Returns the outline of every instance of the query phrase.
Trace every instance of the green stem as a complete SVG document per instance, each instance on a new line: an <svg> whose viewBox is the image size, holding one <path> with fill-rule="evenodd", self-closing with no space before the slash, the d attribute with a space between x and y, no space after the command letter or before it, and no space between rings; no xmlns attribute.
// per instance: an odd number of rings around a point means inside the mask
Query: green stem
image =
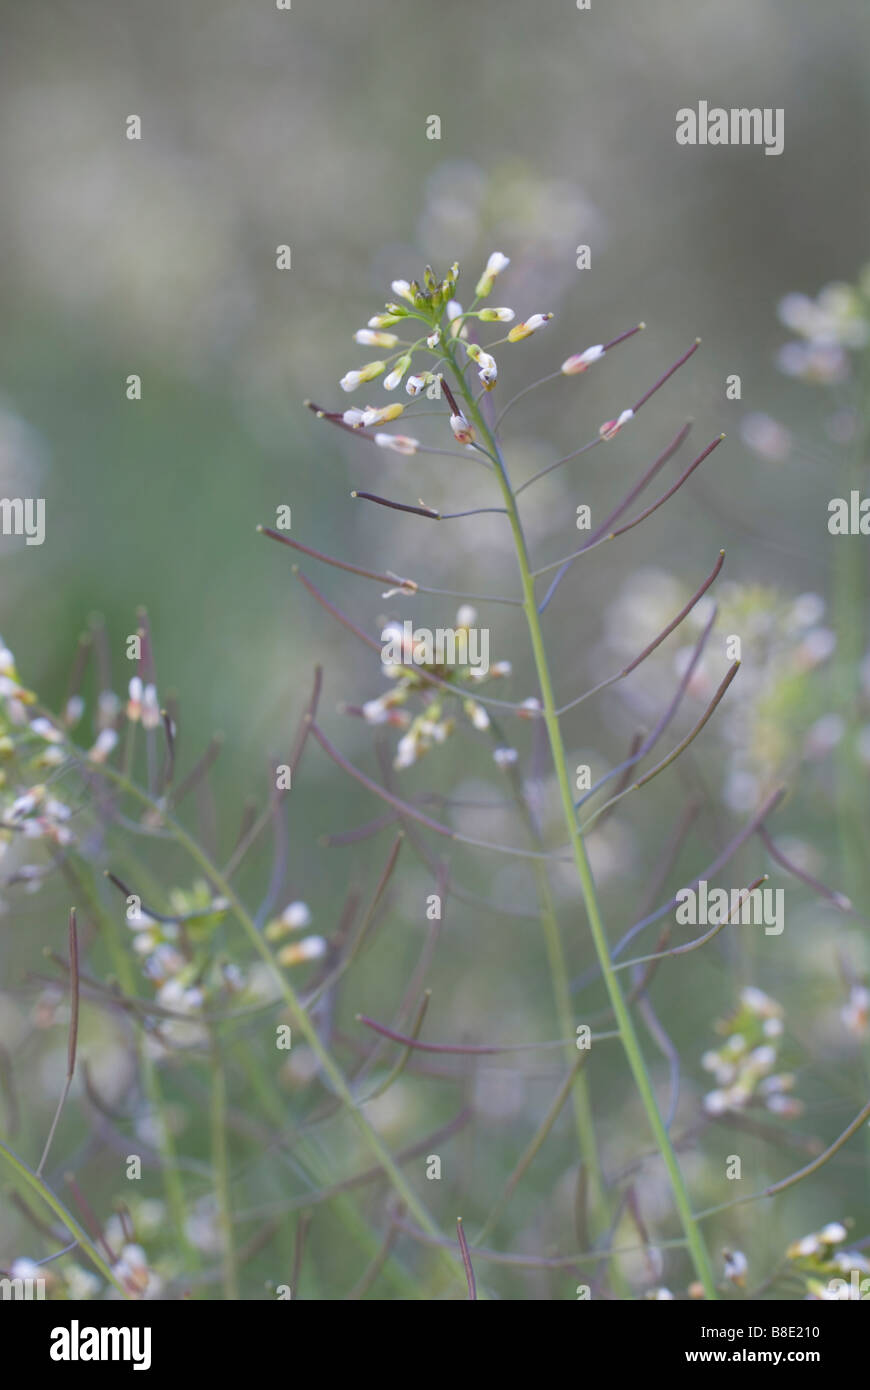
<svg viewBox="0 0 870 1390"><path fill-rule="evenodd" d="M667 1171L677 1209L697 1274L709 1300L718 1298L706 1244L693 1215L689 1194L667 1129L662 1117L634 1025L610 958L610 951L584 842L577 823L572 792L535 592L535 583L516 500L499 447L457 366L454 347L447 353L470 417L486 442L498 469L499 482L510 521L519 567L526 616L543 706L543 714L557 778L562 806L596 954L632 1075Z"/></svg>

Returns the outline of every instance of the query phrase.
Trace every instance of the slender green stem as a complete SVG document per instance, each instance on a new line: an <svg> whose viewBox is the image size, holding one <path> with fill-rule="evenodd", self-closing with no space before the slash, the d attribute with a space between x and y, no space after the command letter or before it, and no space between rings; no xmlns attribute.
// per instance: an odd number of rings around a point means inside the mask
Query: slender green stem
<svg viewBox="0 0 870 1390"><path fill-rule="evenodd" d="M718 1298L712 1268L704 1239L693 1215L691 1201L668 1131L663 1120L633 1022L610 957L610 950L585 845L577 823L562 736L559 723L526 542L514 494L498 444L457 367L454 348L447 352L470 416L498 464L499 483L510 520L519 567L526 616L543 706L543 714L555 768L566 827L570 838L593 943L632 1075L667 1170L677 1210L697 1274L708 1299Z"/></svg>

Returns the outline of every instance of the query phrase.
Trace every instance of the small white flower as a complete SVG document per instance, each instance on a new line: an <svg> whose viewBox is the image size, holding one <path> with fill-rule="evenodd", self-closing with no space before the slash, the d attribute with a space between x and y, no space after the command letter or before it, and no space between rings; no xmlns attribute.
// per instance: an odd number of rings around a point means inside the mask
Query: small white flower
<svg viewBox="0 0 870 1390"><path fill-rule="evenodd" d="M364 419L365 413L362 409L355 407L343 412L342 419L345 424L354 429L362 427Z"/></svg>
<svg viewBox="0 0 870 1390"><path fill-rule="evenodd" d="M477 619L477 611L472 604L464 604L459 607L456 616L456 624L458 628L469 628L473 626Z"/></svg>
<svg viewBox="0 0 870 1390"><path fill-rule="evenodd" d="M326 953L328 948L326 940L320 936L310 936L299 942L286 946L279 951L278 956L279 963L284 966L290 966L311 961L322 958Z"/></svg>
<svg viewBox="0 0 870 1390"><path fill-rule="evenodd" d="M476 297L484 297L491 292L495 279L510 263L509 258L497 250L489 256L485 269L475 288Z"/></svg>
<svg viewBox="0 0 870 1390"><path fill-rule="evenodd" d="M725 1275L731 1282L739 1286L743 1285L748 1268L748 1262L744 1253L740 1251L732 1251L725 1249L723 1253Z"/></svg>
<svg viewBox="0 0 870 1390"><path fill-rule="evenodd" d="M353 370L346 373L340 380L339 384L342 390L349 392L356 390L361 385L361 373L357 370Z"/></svg>
<svg viewBox="0 0 870 1390"><path fill-rule="evenodd" d="M114 729L104 728L99 734L88 755L89 759L97 763L102 763L107 759L118 743L118 734Z"/></svg>
<svg viewBox="0 0 870 1390"><path fill-rule="evenodd" d="M414 300L409 281L398 279L391 282L391 287L394 294L413 304Z"/></svg>
<svg viewBox="0 0 870 1390"><path fill-rule="evenodd" d="M474 437L474 431L465 417L461 414L455 414L450 416L450 427L457 442L464 444L470 444Z"/></svg>
<svg viewBox="0 0 870 1390"><path fill-rule="evenodd" d="M408 395L412 397L418 396L425 386L425 379L418 375L410 375L407 381L405 388Z"/></svg>
<svg viewBox="0 0 870 1390"><path fill-rule="evenodd" d="M419 440L405 435L395 435L387 433L375 433L374 442L380 447L388 449L407 456L416 454L419 447Z"/></svg>
<svg viewBox="0 0 870 1390"><path fill-rule="evenodd" d="M769 996L755 986L748 986L741 990L740 1001L750 1012L762 1018L780 1017L783 1011L781 1006Z"/></svg>
<svg viewBox="0 0 870 1390"><path fill-rule="evenodd" d="M72 727L76 725L84 712L85 706L85 701L81 695L73 695L68 699L64 712L64 722L68 727Z"/></svg>
<svg viewBox="0 0 870 1390"><path fill-rule="evenodd" d="M56 743L62 742L63 738L63 734L53 725L49 719L42 717L37 717L31 721L30 726L31 731L47 742Z"/></svg>
<svg viewBox="0 0 870 1390"><path fill-rule="evenodd" d="M605 355L605 350L601 343L588 348L581 353L572 355L562 363L561 372L568 375L582 373L593 363Z"/></svg>
<svg viewBox="0 0 870 1390"><path fill-rule="evenodd" d="M476 702L469 700L466 704L466 710L471 720L473 727L479 731L486 731L490 726L490 718L485 708Z"/></svg>
<svg viewBox="0 0 870 1390"><path fill-rule="evenodd" d="M617 434L626 423L632 419L634 415L634 411L630 408L622 411L620 415L615 419L606 422L600 427L599 432L600 437L605 440L610 440Z"/></svg>
<svg viewBox="0 0 870 1390"><path fill-rule="evenodd" d="M828 1245L834 1245L846 1240L848 1233L847 1228L841 1223L837 1222L833 1222L826 1225L819 1234L821 1241Z"/></svg>
<svg viewBox="0 0 870 1390"><path fill-rule="evenodd" d="M362 707L364 721L370 724L381 724L386 722L388 718L388 709L383 696L367 701Z"/></svg>
<svg viewBox="0 0 870 1390"><path fill-rule="evenodd" d="M715 1090L706 1094L703 1101L704 1108L707 1113L713 1115L720 1115L726 1112L729 1108L729 1102L727 1094L722 1090Z"/></svg>
<svg viewBox="0 0 870 1390"><path fill-rule="evenodd" d="M415 733L409 732L399 740L393 766L397 770L402 770L412 765L417 761L418 753L418 740Z"/></svg>
<svg viewBox="0 0 870 1390"><path fill-rule="evenodd" d="M300 929L308 926L311 921L311 912L307 904L302 901L294 901L286 906L281 915L281 921L288 927L292 929Z"/></svg>
<svg viewBox="0 0 870 1390"><path fill-rule="evenodd" d="M157 728L160 722L160 708L156 688L152 682L144 686L142 701L142 727L147 730Z"/></svg>
<svg viewBox="0 0 870 1390"><path fill-rule="evenodd" d="M390 348L395 347L399 338L393 333L374 331L370 329L361 329L354 334L354 341L360 345Z"/></svg>
<svg viewBox="0 0 870 1390"><path fill-rule="evenodd" d="M452 322L461 316L463 312L462 305L456 300L450 300L446 306L446 315L449 322Z"/></svg>

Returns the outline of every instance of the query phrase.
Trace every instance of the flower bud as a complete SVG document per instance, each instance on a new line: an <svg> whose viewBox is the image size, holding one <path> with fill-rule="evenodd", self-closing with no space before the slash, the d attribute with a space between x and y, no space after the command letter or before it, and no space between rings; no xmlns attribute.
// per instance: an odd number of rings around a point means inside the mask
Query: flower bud
<svg viewBox="0 0 870 1390"><path fill-rule="evenodd" d="M380 447L392 450L398 453L409 456L416 453L419 446L419 440L402 434L376 433L373 441Z"/></svg>
<svg viewBox="0 0 870 1390"><path fill-rule="evenodd" d="M354 335L354 341L360 345L387 348L395 347L398 342L398 336L392 333L373 331L369 329L360 329Z"/></svg>
<svg viewBox="0 0 870 1390"><path fill-rule="evenodd" d="M462 414L455 414L450 416L450 427L457 441L462 444L470 444L474 438L474 431L472 427Z"/></svg>
<svg viewBox="0 0 870 1390"><path fill-rule="evenodd" d="M362 423L365 428L386 423L398 418L404 412L404 405L398 402L379 408L367 407L363 413Z"/></svg>
<svg viewBox="0 0 870 1390"><path fill-rule="evenodd" d="M341 388L347 392L357 389L359 385L374 379L385 371L386 365L385 361L374 361L357 370L350 370L340 381Z"/></svg>
<svg viewBox="0 0 870 1390"><path fill-rule="evenodd" d="M393 369L384 379L384 390L391 391L396 389L410 366L411 360L411 355L407 354L398 359Z"/></svg>
<svg viewBox="0 0 870 1390"><path fill-rule="evenodd" d="M571 356L563 362L560 371L567 375L582 373L593 363L605 355L604 345L599 344L588 348L583 352Z"/></svg>
<svg viewBox="0 0 870 1390"><path fill-rule="evenodd" d="M492 290L495 278L510 264L509 258L500 252L495 252L490 255L484 271L475 288L475 297L486 297Z"/></svg>
<svg viewBox="0 0 870 1390"><path fill-rule="evenodd" d="M310 936L299 942L287 945L279 952L277 958L280 965L288 967L322 958L327 952L327 941L322 936Z"/></svg>
<svg viewBox="0 0 870 1390"><path fill-rule="evenodd" d="M396 279L391 284L391 288L396 295L407 300L413 304L414 302L414 295L410 284L407 280Z"/></svg>
<svg viewBox="0 0 870 1390"><path fill-rule="evenodd" d="M631 408L622 411L618 418L606 422L600 427L599 432L600 437L604 440L610 440L620 431L624 424L633 418L634 412Z"/></svg>
<svg viewBox="0 0 870 1390"><path fill-rule="evenodd" d="M508 341L513 343L526 338L545 325L554 317L553 313L539 313L532 316L527 320L516 325L508 334Z"/></svg>
<svg viewBox="0 0 870 1390"><path fill-rule="evenodd" d="M515 311L507 307L501 307L499 308L486 308L478 312L479 319L484 322L512 322L515 317Z"/></svg>
<svg viewBox="0 0 870 1390"><path fill-rule="evenodd" d="M104 728L99 734L88 754L90 760L97 763L104 763L117 744L118 738L117 732L110 728Z"/></svg>

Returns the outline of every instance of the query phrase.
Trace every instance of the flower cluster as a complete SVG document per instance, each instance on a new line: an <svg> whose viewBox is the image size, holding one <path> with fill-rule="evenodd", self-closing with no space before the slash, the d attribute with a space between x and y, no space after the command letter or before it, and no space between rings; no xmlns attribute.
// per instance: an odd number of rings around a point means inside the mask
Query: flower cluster
<svg viewBox="0 0 870 1390"><path fill-rule="evenodd" d="M704 1107L709 1114L716 1116L732 1111L740 1111L752 1106L762 1105L772 1113L790 1118L802 1113L802 1104L790 1095L795 1079L791 1073L776 1072L779 1045L783 1032L783 1008L757 987L751 986L741 991L739 1008L727 1019L719 1022L715 1028L726 1039L720 1049L707 1051L701 1059L703 1068L714 1075L718 1087L704 1097Z"/></svg>
<svg viewBox="0 0 870 1390"><path fill-rule="evenodd" d="M553 318L552 312L538 312L515 324L516 312L510 307L477 307L492 293L497 279L510 262L502 252L493 252L477 282L471 306L465 310L455 296L460 267L455 263L441 281L428 266L421 282L398 279L392 282L393 299L353 337L358 344L386 350L386 355L345 373L338 384L349 393L382 377L385 391L392 392L402 386L412 400L426 390L434 399L440 397L443 382L438 367L461 348L466 363L474 363L481 386L489 392L498 381L498 364L490 349L495 345L516 343L533 335ZM385 405L346 409L339 418L343 424L353 429L376 428L399 418L406 407L397 401ZM416 452L420 442L410 437L377 432L373 441L380 446L408 454ZM505 337L484 347L477 341L473 330L475 324L512 323ZM474 441L474 431L458 407L449 419L456 442L468 445ZM567 374L582 371L605 350L595 346L569 359L561 369ZM393 328L420 333L416 338L400 338Z"/></svg>
<svg viewBox="0 0 870 1390"><path fill-rule="evenodd" d="M12 654L0 638L0 856L7 852L13 841L42 840L61 847L70 845L75 840L69 823L73 812L66 803L51 793L49 782L51 771L64 762L64 731L36 710L36 696L21 684Z"/></svg>
<svg viewBox="0 0 870 1390"><path fill-rule="evenodd" d="M785 1252L793 1273L804 1281L806 1289L805 1298L812 1301L831 1301L863 1296L856 1291L853 1295L846 1283L853 1275L853 1271L864 1280L870 1275L870 1260L857 1250L839 1249L848 1238L848 1225L840 1220L829 1223L819 1231L807 1235L792 1243Z"/></svg>
<svg viewBox="0 0 870 1390"><path fill-rule="evenodd" d="M223 920L230 904L224 899L213 895L209 885L200 879L190 890L173 889L170 895L171 915L159 916L131 907L127 923L133 934L133 950L141 957L143 973L156 988L155 1002L171 1016L161 1018L154 1035L157 1047L188 1048L202 1045L207 1036L201 1017L209 1005L215 1010L231 996L237 1003L254 1002L260 995L262 983L257 966L246 972L236 963L215 956L212 948L215 931ZM293 902L265 928L267 939L275 941L309 924L311 915L306 903ZM284 946L278 954L279 964L288 967L318 959L326 953L326 941L320 936L309 936L298 942Z"/></svg>
<svg viewBox="0 0 870 1390"><path fill-rule="evenodd" d="M482 666L477 664L445 664L433 659L425 640L398 622L389 622L382 630L382 674L390 683L390 688L358 708L347 708L347 712L358 714L369 724L390 726L403 731L393 765L398 771L411 766L436 744L443 744L457 726L450 710L455 700L469 725L478 732L491 729L491 719L484 705L471 694L473 687L511 675L511 662L503 661ZM457 613L453 633L461 652L463 638L476 623L476 610L470 605L462 605ZM422 710L415 714L405 707L414 696L421 696L424 702ZM499 747L494 754L497 762L513 761L512 751ZM528 701L530 716L538 710L538 702ZM399 661L393 660L393 650L399 651ZM441 682L446 682L452 689L446 690Z"/></svg>
<svg viewBox="0 0 870 1390"><path fill-rule="evenodd" d="M861 289L842 283L831 284L822 289L816 299L794 291L783 298L779 306L779 316L784 325L798 336L780 349L777 363L784 373L810 383L833 384L846 380L850 373L849 353L863 349L870 340L870 320L866 298L870 285L870 273L865 271Z"/></svg>

